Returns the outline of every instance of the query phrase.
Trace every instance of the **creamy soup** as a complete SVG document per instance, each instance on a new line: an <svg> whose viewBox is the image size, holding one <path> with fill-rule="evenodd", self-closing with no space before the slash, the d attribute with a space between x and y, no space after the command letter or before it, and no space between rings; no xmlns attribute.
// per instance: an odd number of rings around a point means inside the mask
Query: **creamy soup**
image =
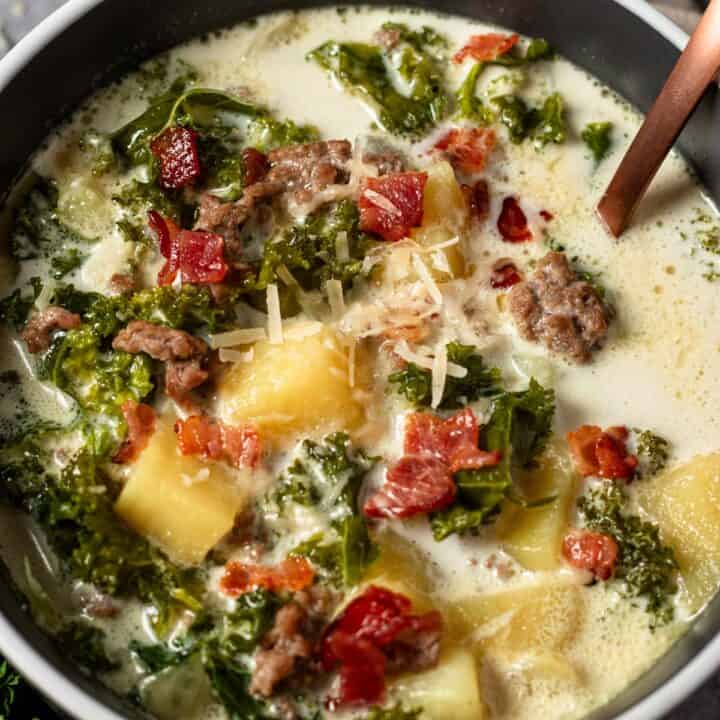
<svg viewBox="0 0 720 720"><path fill-rule="evenodd" d="M669 157L628 232L617 242L602 230L593 208L642 118L624 100L555 53L548 43L461 18L387 9L344 8L271 15L177 48L99 93L49 138L5 208L2 227L9 249L2 292L0 551L36 620L80 666L160 719L355 717L371 720L579 718L612 698L656 662L713 597L720 577L718 294L720 225L716 210L679 155Z"/></svg>

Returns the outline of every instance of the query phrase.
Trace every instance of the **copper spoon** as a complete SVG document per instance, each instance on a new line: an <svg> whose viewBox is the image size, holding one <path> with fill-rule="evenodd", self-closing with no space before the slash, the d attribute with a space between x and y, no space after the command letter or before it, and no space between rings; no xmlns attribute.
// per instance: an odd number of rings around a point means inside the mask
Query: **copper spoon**
<svg viewBox="0 0 720 720"><path fill-rule="evenodd" d="M615 237L619 237L626 228L632 215L662 163L706 90L720 70L720 0L712 0L622 161L597 207L598 214L607 228Z"/></svg>

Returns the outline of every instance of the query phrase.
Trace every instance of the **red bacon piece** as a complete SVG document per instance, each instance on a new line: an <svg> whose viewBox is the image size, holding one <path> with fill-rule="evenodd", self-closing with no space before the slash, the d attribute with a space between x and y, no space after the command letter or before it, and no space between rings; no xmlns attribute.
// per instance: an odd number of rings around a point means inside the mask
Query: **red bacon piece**
<svg viewBox="0 0 720 720"><path fill-rule="evenodd" d="M570 565L577 568L591 571L595 577L601 580L607 580L613 575L619 551L616 541L610 536L604 534L591 532L584 530L574 530L564 537L562 549L563 555Z"/></svg>
<svg viewBox="0 0 720 720"><path fill-rule="evenodd" d="M508 197L503 200L503 204L501 212L497 222L498 229L504 241L514 243L526 242L533 239L532 233L528 226L526 216L517 201L514 197Z"/></svg>
<svg viewBox="0 0 720 720"><path fill-rule="evenodd" d="M340 616L326 629L321 643L320 658L324 669L329 672L340 666L340 686L338 694L328 702L333 708L357 704L377 704L384 696L384 676L387 659L395 656L395 649L406 646L406 640L417 634L425 632L440 632L444 624L441 615L435 611L417 615L411 613L412 603L407 597L373 585L348 605ZM367 678L359 670L367 665Z"/></svg>
<svg viewBox="0 0 720 720"><path fill-rule="evenodd" d="M488 218L490 207L490 196L488 184L486 180L482 179L476 182L473 186L463 185L462 187L468 201L471 216L480 222L484 222Z"/></svg>
<svg viewBox="0 0 720 720"><path fill-rule="evenodd" d="M506 289L522 281L522 277L519 272L515 264L510 260L501 260L494 264L491 274L490 280L491 286L495 289Z"/></svg>
<svg viewBox="0 0 720 720"><path fill-rule="evenodd" d="M411 229L422 224L423 212L424 191L428 175L423 172L390 173L377 178L367 178L364 182L358 203L360 210L360 227L363 231L379 235L386 241L396 241L408 236Z"/></svg>
<svg viewBox="0 0 720 720"><path fill-rule="evenodd" d="M574 457L577 470L584 477L595 476L611 479L621 479L630 480L634 474L638 464L637 458L627 452L626 443L628 432L625 427L619 426L609 428L604 433L600 427L591 425L585 425L567 434L567 439Z"/></svg>
<svg viewBox="0 0 720 720"><path fill-rule="evenodd" d="M151 142L151 153L158 159L160 166L160 185L164 188L170 190L179 189L194 183L200 174L201 168L197 146L198 134L194 130L182 127L170 127Z"/></svg>
<svg viewBox="0 0 720 720"><path fill-rule="evenodd" d="M122 464L132 462L138 458L141 453L147 446L150 438L155 430L155 412L151 406L131 400L127 400L122 404L121 408L128 430L126 438L113 458L113 463Z"/></svg>
<svg viewBox="0 0 720 720"><path fill-rule="evenodd" d="M314 572L308 561L301 557L290 557L275 566L258 565L234 561L227 563L224 573L220 581L220 588L223 593L231 597L237 597L245 593L259 588L263 588L275 592L289 591L296 592L308 587L314 582Z"/></svg>
<svg viewBox="0 0 720 720"><path fill-rule="evenodd" d="M459 64L463 62L467 57L471 57L475 60L481 62L492 61L505 54L511 50L519 41L519 35L515 34L509 35L505 35L490 33L489 34L477 35L471 36L467 44L456 53L452 58L454 63Z"/></svg>
<svg viewBox="0 0 720 720"><path fill-rule="evenodd" d="M492 129L476 128L454 128L447 133L435 144L434 148L444 152L455 169L467 174L472 174L482 171L485 166L487 158L494 148L496 143L496 134Z"/></svg>
<svg viewBox="0 0 720 720"><path fill-rule="evenodd" d="M550 212L546 210L542 209L539 214L546 222L549 222L554 219L554 215Z"/></svg>
<svg viewBox="0 0 720 720"><path fill-rule="evenodd" d="M183 420L178 420L174 426L180 451L184 455L198 455L207 459L224 461L238 468L256 468L262 455L262 445L256 428L250 425L239 427L230 426L205 415L195 415Z"/></svg>
<svg viewBox="0 0 720 720"><path fill-rule="evenodd" d="M269 171L270 167L267 157L262 153L254 148L247 148L242 151L242 156L244 168L244 184L246 187L254 184L262 180Z"/></svg>
<svg viewBox="0 0 720 720"><path fill-rule="evenodd" d="M166 262L158 275L158 285L170 285L175 279L179 270L182 274L183 281L195 284L221 283L230 269L224 258L224 239L219 235L203 231L195 231L181 230L172 220L165 218L155 211L149 211L149 225L157 235L161 254L166 258Z"/></svg>

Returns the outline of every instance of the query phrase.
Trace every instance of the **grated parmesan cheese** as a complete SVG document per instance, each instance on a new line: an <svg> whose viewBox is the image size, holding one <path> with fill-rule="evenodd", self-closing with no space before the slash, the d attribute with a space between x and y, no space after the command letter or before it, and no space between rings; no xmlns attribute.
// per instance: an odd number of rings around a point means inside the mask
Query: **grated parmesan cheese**
<svg viewBox="0 0 720 720"><path fill-rule="evenodd" d="M284 337L288 340L301 340L307 337L317 334L322 331L323 325L317 321L307 321L301 320L285 326L284 331Z"/></svg>
<svg viewBox="0 0 720 720"><path fill-rule="evenodd" d="M346 310L344 299L342 284L338 279L332 279L327 281L326 286L326 290L331 311L332 316L334 320L338 320L345 314Z"/></svg>
<svg viewBox="0 0 720 720"><path fill-rule="evenodd" d="M252 361L254 357L254 349L252 346L248 351L242 352L225 348L221 348L219 352L219 358L220 362L229 363L247 363Z"/></svg>
<svg viewBox="0 0 720 720"><path fill-rule="evenodd" d="M273 283L267 286L266 294L266 298L268 313L268 337L271 344L283 344L283 331L279 297L277 285Z"/></svg>
<svg viewBox="0 0 720 720"><path fill-rule="evenodd" d="M433 371L435 362L432 356L427 354L423 354L410 350L406 340L401 340L394 346L394 351L399 357L407 362L410 362L421 368ZM446 349L445 352L446 362L445 371L446 375L454 378L463 379L467 374L467 368L461 366L451 362L447 362Z"/></svg>
<svg viewBox="0 0 720 720"><path fill-rule="evenodd" d="M371 203L396 217L402 218L402 211L387 198L381 194L368 188L364 190L364 195Z"/></svg>
<svg viewBox="0 0 720 720"><path fill-rule="evenodd" d="M443 301L442 293L432 277L430 272L418 253L413 253L412 258L413 265L418 275L425 286L429 295L438 305L442 305Z"/></svg>
<svg viewBox="0 0 720 720"><path fill-rule="evenodd" d="M354 338L348 338L349 343L348 346L348 381L351 388L355 387L356 358L356 342Z"/></svg>
<svg viewBox="0 0 720 720"><path fill-rule="evenodd" d="M211 349L218 349L250 344L267 339L267 334L265 329L260 326L255 328L245 328L208 336Z"/></svg>
<svg viewBox="0 0 720 720"><path fill-rule="evenodd" d="M433 409L436 409L442 401L447 377L448 363L446 346L441 343L436 349L434 359L432 365L432 400L431 405Z"/></svg>

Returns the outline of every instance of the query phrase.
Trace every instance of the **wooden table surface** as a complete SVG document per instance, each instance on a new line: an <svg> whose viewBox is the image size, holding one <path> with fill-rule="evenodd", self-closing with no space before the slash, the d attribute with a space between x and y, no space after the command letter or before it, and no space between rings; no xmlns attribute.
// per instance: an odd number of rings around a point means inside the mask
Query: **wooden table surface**
<svg viewBox="0 0 720 720"><path fill-rule="evenodd" d="M36 24L52 11L63 4L63 0L0 0L0 57ZM684 703L667 716L665 720L720 720L720 672L715 677ZM691 31L697 21L703 4L702 0L658 0L652 3L687 31ZM17 720L30 720L27 718L18 716ZM118 3L123 0L113 0Z"/></svg>

